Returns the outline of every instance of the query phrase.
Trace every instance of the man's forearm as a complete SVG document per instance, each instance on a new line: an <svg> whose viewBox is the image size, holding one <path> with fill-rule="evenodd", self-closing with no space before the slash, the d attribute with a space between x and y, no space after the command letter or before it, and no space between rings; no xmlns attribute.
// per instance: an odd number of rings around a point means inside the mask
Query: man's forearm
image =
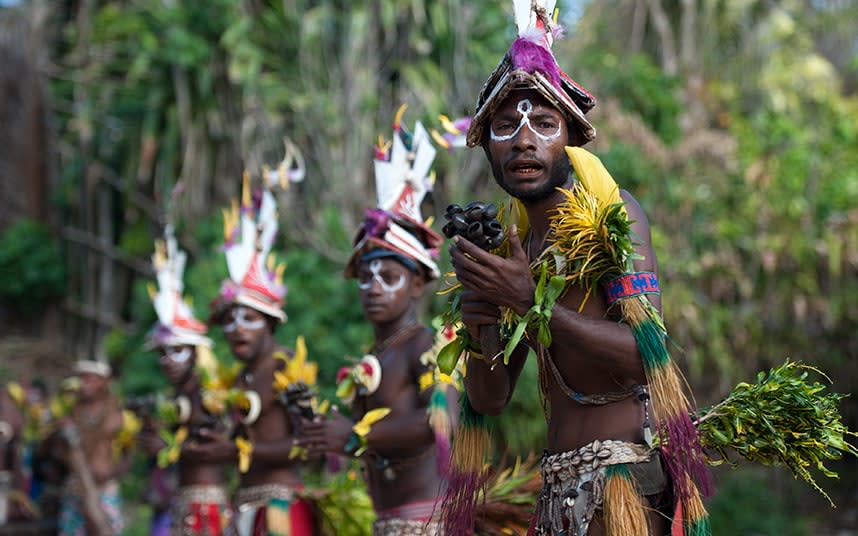
<svg viewBox="0 0 858 536"><path fill-rule="evenodd" d="M498 349L482 348L483 359L472 357L467 362L467 373L464 378L464 385L471 406L478 412L482 414L495 416L500 414L509 402L517 380L525 361L527 353L525 347L521 345L513 351L509 364L505 365L500 354L503 349L502 341L496 337L498 344ZM491 340L491 338L483 337L481 338Z"/></svg>
<svg viewBox="0 0 858 536"><path fill-rule="evenodd" d="M289 438L267 442L254 443L252 455L252 459L264 463L287 464L293 461L297 463L301 460L290 458L293 446L295 447L294 438Z"/></svg>
<svg viewBox="0 0 858 536"><path fill-rule="evenodd" d="M398 416L390 416L372 425L371 429L366 438L368 447L397 448L414 448L434 443L434 436L429 425L428 416L425 408L420 408L406 415Z"/></svg>
<svg viewBox="0 0 858 536"><path fill-rule="evenodd" d="M510 385L509 379L502 363L492 370L489 364L481 360L471 358L468 362L467 374L464 379L464 384L469 403L477 412L487 415L499 415L504 408L509 397Z"/></svg>

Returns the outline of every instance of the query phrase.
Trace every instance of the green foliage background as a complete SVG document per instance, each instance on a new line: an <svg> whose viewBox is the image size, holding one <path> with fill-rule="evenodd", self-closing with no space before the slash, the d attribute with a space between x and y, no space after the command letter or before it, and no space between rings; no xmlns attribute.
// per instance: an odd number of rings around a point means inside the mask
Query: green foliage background
<svg viewBox="0 0 858 536"><path fill-rule="evenodd" d="M386 133L398 103L411 104L406 120L435 125L438 112L454 116L469 113L481 84L509 44L513 31L507 2L434 0L321 0L169 2L161 0L98 0L91 2L58 2L50 17L51 90L57 126L61 179L56 198L65 225L85 220L90 207L82 198L94 168L113 178L110 238L124 254L145 261L166 219L176 223L181 244L191 253L186 288L201 319L224 274L218 210L237 194L241 170L278 161L281 136L288 135L307 157L307 180L281 197L282 239L277 249L286 253L289 321L277 335L288 346L300 334L306 336L311 356L321 364L323 391L330 395L333 376L346 355L359 356L372 337L361 316L354 286L340 277L355 226L373 197L369 147L378 133ZM832 375L836 392L854 392L858 375L858 69L854 28L858 7L854 2L746 1L653 2L606 0L578 3L580 18L565 18L567 38L554 45L561 66L600 99L591 116L600 134L591 146L622 185L640 200L650 219L663 282L666 322L700 405L725 395L733 384L789 356L815 364ZM803 501L810 525L833 525L817 497L784 491L773 504L750 501L745 489L768 490L766 481L718 473L725 490L712 505L722 534L803 534L792 507ZM122 370L122 390L133 394L164 387L152 355L140 349L154 316L144 288L151 278L135 274L114 283L119 315L128 322L102 339L102 346ZM480 151L438 154L436 190L427 211L439 215L448 201L501 200ZM541 448L545 431L536 389L536 371L529 365L508 410L495 424L498 446L519 454ZM661 4L677 35L690 5L698 11L694 44L678 43L679 68L668 66L665 42L648 17L635 43L637 9ZM22 269L48 282L49 296L61 294L59 262ZM854 498L858 472L853 461L836 467L844 477L837 490ZM843 409L851 428L858 428L858 409L848 400ZM441 311L443 299L427 297L425 318ZM227 360L224 342L215 335L217 355ZM0 267L12 266L23 259L0 256ZM2 240L21 241L23 234L11 231ZM3 276L2 292L17 292ZM169 194L180 181L184 194Z"/></svg>
<svg viewBox="0 0 858 536"><path fill-rule="evenodd" d="M0 233L0 298L3 302L11 304L15 311L25 314L34 314L54 303L65 294L65 267L58 244L48 227L29 220L21 220Z"/></svg>

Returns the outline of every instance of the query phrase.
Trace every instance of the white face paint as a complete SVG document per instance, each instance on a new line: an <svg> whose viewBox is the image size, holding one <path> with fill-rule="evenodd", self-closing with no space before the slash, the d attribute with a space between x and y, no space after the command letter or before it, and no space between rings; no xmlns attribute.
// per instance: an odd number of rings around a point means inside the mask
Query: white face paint
<svg viewBox="0 0 858 536"><path fill-rule="evenodd" d="M265 327L267 321L263 318L258 318L254 320L250 320L251 312L245 307L239 306L234 308L228 313L232 319L230 323L223 325L223 331L227 333L233 332L239 327L248 330L257 330Z"/></svg>
<svg viewBox="0 0 858 536"><path fill-rule="evenodd" d="M190 348L186 347L169 347L165 349L163 357L164 358L171 361L176 364L184 364L190 359L192 352Z"/></svg>
<svg viewBox="0 0 858 536"><path fill-rule="evenodd" d="M504 128L500 128L501 134L496 133L494 122L490 127L490 139L494 141L507 141L516 137L521 130L525 126L539 138L543 141L550 141L558 138L562 132L563 121L558 121L555 127L552 120L550 125L537 124L535 127L530 120L530 115L533 111L533 105L529 99L523 99L517 103L516 109L521 115L521 119L517 127L512 131L512 124Z"/></svg>
<svg viewBox="0 0 858 536"><path fill-rule="evenodd" d="M394 281L386 281L381 275L382 263L381 259L375 259L370 262L369 267L372 277L368 279L359 276L359 289L363 290L367 290L371 289L374 282L378 282L381 288L384 292L392 294L404 287L406 278L404 274L399 274L398 279Z"/></svg>

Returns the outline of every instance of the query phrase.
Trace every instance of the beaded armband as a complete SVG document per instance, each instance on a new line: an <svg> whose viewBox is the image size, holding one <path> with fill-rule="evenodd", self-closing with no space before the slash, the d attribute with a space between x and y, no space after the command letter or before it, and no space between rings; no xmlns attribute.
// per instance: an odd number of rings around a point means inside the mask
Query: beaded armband
<svg viewBox="0 0 858 536"><path fill-rule="evenodd" d="M623 275L604 284L603 287L609 307L620 300L642 295L655 294L659 294L660 292L657 275L652 272L635 272Z"/></svg>

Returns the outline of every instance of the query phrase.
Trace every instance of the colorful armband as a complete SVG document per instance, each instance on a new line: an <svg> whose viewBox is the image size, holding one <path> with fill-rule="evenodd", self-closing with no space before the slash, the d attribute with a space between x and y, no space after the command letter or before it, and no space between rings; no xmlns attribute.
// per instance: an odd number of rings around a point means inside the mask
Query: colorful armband
<svg viewBox="0 0 858 536"><path fill-rule="evenodd" d="M605 283L603 287L609 307L620 300L642 295L659 294L660 292L657 275L652 272L636 272L629 273Z"/></svg>

